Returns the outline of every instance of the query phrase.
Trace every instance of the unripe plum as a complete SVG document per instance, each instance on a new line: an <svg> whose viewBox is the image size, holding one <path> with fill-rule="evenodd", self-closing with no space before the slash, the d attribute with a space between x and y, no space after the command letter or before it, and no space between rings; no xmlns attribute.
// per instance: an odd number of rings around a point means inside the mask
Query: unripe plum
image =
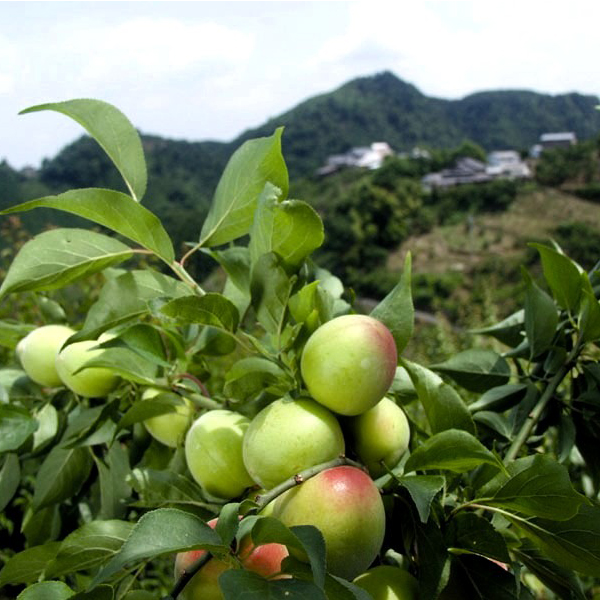
<svg viewBox="0 0 600 600"><path fill-rule="evenodd" d="M395 341L389 329L381 322L369 316L363 315L344 315L326 322L311 335L304 348L301 359L301 374L309 392L314 399L336 413L349 416L360 414L371 408L381 400L391 386L397 365L398 356Z"/></svg>
<svg viewBox="0 0 600 600"><path fill-rule="evenodd" d="M241 565L244 569L255 572L266 578L279 578L281 574L281 562L289 555L286 546L278 543L269 543L255 547L247 536L240 544L238 555ZM180 597L184 600L222 600L223 596L218 583L218 577L225 571L235 566L234 560L223 560L213 557L195 574L185 587ZM191 565L206 554L206 550L195 550L178 553L175 560L175 577L179 578ZM207 524L214 529L217 519L210 520Z"/></svg>
<svg viewBox="0 0 600 600"><path fill-rule="evenodd" d="M120 380L119 376L109 369L101 367L89 367L78 371L85 363L102 355L103 350L95 347L103 341L102 335L99 340L88 340L74 343L67 346L56 356L56 367L58 374L64 385L80 396L89 397L104 397L116 388Z"/></svg>
<svg viewBox="0 0 600 600"><path fill-rule="evenodd" d="M415 577L401 568L389 565L381 565L372 568L355 578L353 583L365 590L372 596L373 600L417 600L418 596L418 583Z"/></svg>
<svg viewBox="0 0 600 600"><path fill-rule="evenodd" d="M335 416L323 406L310 399L292 400L280 399L273 402L258 413L251 423L244 439L243 450L244 463L253 480L263 488L270 489L290 477L307 468L335 458L344 453L345 448L342 430Z"/></svg>
<svg viewBox="0 0 600 600"><path fill-rule="evenodd" d="M250 422L248 418L236 412L222 409L207 411L193 422L185 437L185 452L186 462L190 472L196 481L208 494L221 499L231 499L242 494L246 488L255 484L245 468L242 453L242 443Z"/></svg>
<svg viewBox="0 0 600 600"><path fill-rule="evenodd" d="M16 349L17 356L25 372L31 380L43 386L54 387L62 385L62 381L57 372L55 359L60 349L66 341L75 331L69 327L62 325L55 324L42 326L32 331L19 342Z"/></svg>
<svg viewBox="0 0 600 600"><path fill-rule="evenodd" d="M408 420L403 410L391 398L385 397L372 408L360 415L348 419L348 425L352 437L354 450L360 459L367 468L372 477L378 477L386 473L386 467L391 468L395 466L408 447L410 438L410 428Z"/></svg>
<svg viewBox="0 0 600 600"><path fill-rule="evenodd" d="M170 412L155 416L145 420L144 425L148 432L157 440L161 443L170 447L175 448L181 444L185 438L185 434L191 422L193 414L193 405L191 401L172 392L167 392L154 388L148 388L142 393L141 400L148 400L156 398L160 395L163 398L170 398L176 402L175 412Z"/></svg>
<svg viewBox="0 0 600 600"><path fill-rule="evenodd" d="M383 502L379 491L369 476L360 469L350 466L340 466L325 470L286 492L277 499L273 514L289 527L299 525L313 525L321 531L325 540L328 570L333 574L350 580L362 573L370 566L381 549L385 532L385 514Z"/></svg>

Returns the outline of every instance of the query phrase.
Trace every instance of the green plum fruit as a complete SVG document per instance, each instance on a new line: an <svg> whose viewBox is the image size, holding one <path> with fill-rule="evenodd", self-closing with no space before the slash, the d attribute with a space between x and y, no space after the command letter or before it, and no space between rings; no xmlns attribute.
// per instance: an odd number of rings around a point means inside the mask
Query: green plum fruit
<svg viewBox="0 0 600 600"><path fill-rule="evenodd" d="M345 448L343 434L337 418L327 409L311 399L290 400L280 399L273 402L259 412L252 421L244 438L243 451L244 464L250 475L257 484L266 489L271 489L288 478L307 468L335 458L344 453Z"/></svg>
<svg viewBox="0 0 600 600"><path fill-rule="evenodd" d="M191 423L194 411L192 402L172 392L167 392L154 388L148 388L142 393L141 400L163 399L172 401L175 405L175 411L166 413L149 418L143 422L146 429L156 440L165 445L173 448L177 447L183 443L187 430Z"/></svg>
<svg viewBox="0 0 600 600"><path fill-rule="evenodd" d="M362 573L371 565L381 549L385 532L385 513L383 501L379 491L370 477L362 470L352 466L343 465L325 470L284 493L276 500L273 515L289 527L299 525L312 525L320 530L325 540L328 570L333 574L350 580Z"/></svg>
<svg viewBox="0 0 600 600"><path fill-rule="evenodd" d="M188 468L194 479L207 493L216 498L228 500L241 495L245 489L255 484L244 465L242 450L244 437L250 423L248 418L236 412L222 409L217 409L206 412L196 419L188 431L185 440L185 457Z"/></svg>
<svg viewBox="0 0 600 600"><path fill-rule="evenodd" d="M353 448L361 461L368 469L372 477L378 477L386 473L386 467L390 469L395 466L408 448L410 437L410 428L408 420L403 410L391 398L385 397L372 408L360 415L348 418L348 428L351 435Z"/></svg>
<svg viewBox="0 0 600 600"><path fill-rule="evenodd" d="M67 346L56 355L56 369L63 384L77 394L84 397L105 397L116 388L120 381L120 377L110 369L102 367L89 367L79 370L87 362L101 356L104 350L95 347L107 339L108 335L103 335L97 340L88 340L74 343Z"/></svg>
<svg viewBox="0 0 600 600"><path fill-rule="evenodd" d="M381 322L369 316L363 315L345 315L330 320L317 329L309 338L303 350L301 358L301 373L305 384L311 396L317 401L336 413L348 416L358 415L375 406L389 390L395 374L398 359L395 341L389 329Z"/></svg>
<svg viewBox="0 0 600 600"><path fill-rule="evenodd" d="M418 583L415 577L401 568L389 565L379 565L368 570L354 579L353 583L359 587L365 590L372 596L373 600L418 600Z"/></svg>
<svg viewBox="0 0 600 600"><path fill-rule="evenodd" d="M19 342L16 349L17 356L25 372L31 380L43 386L54 387L62 385L62 381L57 372L55 361L56 356L65 342L75 331L69 327L62 325L55 324L42 326L32 331Z"/></svg>

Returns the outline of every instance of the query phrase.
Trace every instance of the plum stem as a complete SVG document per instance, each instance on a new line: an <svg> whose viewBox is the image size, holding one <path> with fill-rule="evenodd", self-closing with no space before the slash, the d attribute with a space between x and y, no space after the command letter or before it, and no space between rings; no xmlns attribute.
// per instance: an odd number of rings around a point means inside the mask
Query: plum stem
<svg viewBox="0 0 600 600"><path fill-rule="evenodd" d="M255 510L259 511L284 492L304 482L325 470L335 467L345 465L353 466L366 472L365 467L361 464L348 458L344 455L340 455L339 457L311 467L297 473L256 498L256 502L257 506Z"/></svg>

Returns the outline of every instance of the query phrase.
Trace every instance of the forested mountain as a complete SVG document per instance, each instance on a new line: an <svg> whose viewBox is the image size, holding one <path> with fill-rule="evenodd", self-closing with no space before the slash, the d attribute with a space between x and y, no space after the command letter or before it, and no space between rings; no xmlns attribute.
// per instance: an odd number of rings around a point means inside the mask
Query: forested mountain
<svg viewBox="0 0 600 600"><path fill-rule="evenodd" d="M385 72L374 76L356 79L331 92L310 99L259 127L245 132L235 143L254 137L269 134L278 126L285 125L284 150L292 175L306 174L321 164L328 155L345 151L353 146L367 145L374 141L387 141L395 151L409 150L416 145L440 148L455 147L467 138L487 149L527 149L538 141L541 133L552 131L574 131L580 139L595 137L600 129L600 113L595 108L599 98L575 93L554 96L527 91L494 91L477 93L458 100L447 100L429 97L391 73Z"/></svg>
<svg viewBox="0 0 600 600"><path fill-rule="evenodd" d="M600 127L600 112L594 109L599 99L574 93L552 96L526 91L500 91L476 93L460 100L446 100L429 97L389 72L356 79L331 92L311 98L259 127L247 130L231 142L196 142L172 140L142 134L148 166L149 183L144 205L159 216L178 246L197 237L219 177L229 157L245 140L273 133L274 129L284 124L283 149L291 179L291 193L313 203L318 210L363 216L352 225L353 230L375 231L381 223L394 223L387 212L403 213L395 204L417 196L418 178L428 170L438 170L441 160L452 160L457 148L478 146L480 151L503 148L526 149L537 141L542 131L575 131L580 140L597 138ZM31 198L79 187L107 187L123 190L123 184L114 166L91 138L83 136L46 161L36 173L18 172L0 161L0 209ZM409 150L417 144L433 149L432 160L417 164L397 163L378 175L378 181L363 180L361 173L319 182L312 175L329 155L345 151L354 146L367 145L374 141L387 141L395 151ZM384 242L365 234L360 245L349 239L346 250L355 253L347 259L366 268L368 261L356 248L362 248L379 261L403 235ZM75 217L42 209L22 214L22 220L31 232L37 232L46 221L59 225L72 225L77 222ZM366 204L381 209L367 228ZM343 240L344 221L338 219L338 239ZM409 177L417 187L408 187L399 180ZM427 219L420 211L417 222L422 225ZM402 227L406 228L408 222L403 216ZM328 229L337 227L334 218Z"/></svg>

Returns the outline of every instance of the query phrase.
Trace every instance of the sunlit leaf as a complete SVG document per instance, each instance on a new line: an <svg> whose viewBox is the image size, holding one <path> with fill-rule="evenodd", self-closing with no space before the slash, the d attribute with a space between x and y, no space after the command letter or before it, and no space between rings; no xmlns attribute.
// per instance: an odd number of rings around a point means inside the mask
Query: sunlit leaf
<svg viewBox="0 0 600 600"><path fill-rule="evenodd" d="M288 174L281 151L281 136L284 129L278 128L272 136L246 141L231 157L221 177L214 195L209 213L203 225L200 237L200 245L207 247L218 246L236 239L248 233L253 219L259 196L268 181L281 190L282 197L287 196L288 184Z"/></svg>
<svg viewBox="0 0 600 600"><path fill-rule="evenodd" d="M174 251L171 240L158 217L137 203L132 201L130 197L123 193L107 189L91 188L71 190L55 196L48 196L28 201L0 211L0 215L28 211L37 208L52 208L74 214L92 221L116 232L152 251L166 262L171 263L174 259Z"/></svg>
<svg viewBox="0 0 600 600"><path fill-rule="evenodd" d="M59 288L127 259L132 255L131 249L117 240L92 231L72 228L74 229L53 229L42 233L27 242L19 251L12 263L0 289L0 296L13 292L49 290Z"/></svg>
<svg viewBox="0 0 600 600"><path fill-rule="evenodd" d="M120 172L134 200L140 201L145 193L147 182L147 173L143 149L139 134L124 114L111 104L95 99L76 99L62 102L41 104L27 108L19 114L23 114L46 110L50 110L65 114L80 124L97 142L101 146Z"/></svg>

